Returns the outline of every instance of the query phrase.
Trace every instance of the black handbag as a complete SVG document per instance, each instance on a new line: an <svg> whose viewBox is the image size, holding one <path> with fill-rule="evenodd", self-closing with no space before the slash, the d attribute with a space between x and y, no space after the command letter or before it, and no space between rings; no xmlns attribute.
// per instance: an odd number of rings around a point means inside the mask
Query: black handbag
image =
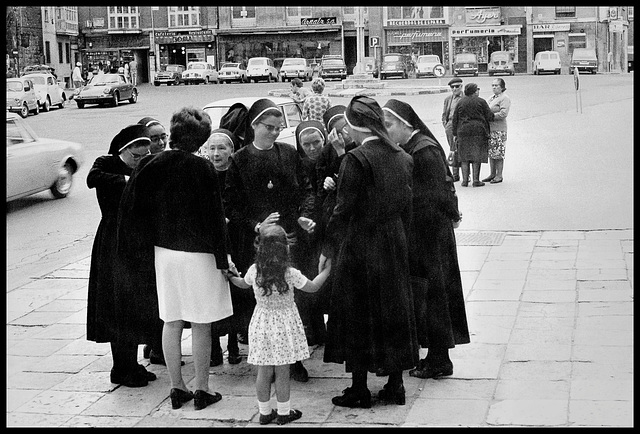
<svg viewBox="0 0 640 434"><path fill-rule="evenodd" d="M452 167L460 167L461 165L461 161L457 150L452 150L454 151L450 151L447 161L448 165Z"/></svg>

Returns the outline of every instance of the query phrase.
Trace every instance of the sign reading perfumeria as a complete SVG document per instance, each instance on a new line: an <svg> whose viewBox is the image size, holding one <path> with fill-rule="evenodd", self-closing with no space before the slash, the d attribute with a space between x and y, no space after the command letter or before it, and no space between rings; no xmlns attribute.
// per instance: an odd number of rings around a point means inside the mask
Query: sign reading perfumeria
<svg viewBox="0 0 640 434"><path fill-rule="evenodd" d="M450 28L451 36L456 37L490 36L511 35L520 35L522 25L507 25L503 26L472 27L456 28Z"/></svg>

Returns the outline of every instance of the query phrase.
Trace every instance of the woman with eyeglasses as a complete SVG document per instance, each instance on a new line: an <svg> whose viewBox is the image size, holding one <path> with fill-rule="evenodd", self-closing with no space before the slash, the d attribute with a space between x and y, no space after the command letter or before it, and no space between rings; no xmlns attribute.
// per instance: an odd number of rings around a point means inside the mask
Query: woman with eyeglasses
<svg viewBox="0 0 640 434"><path fill-rule="evenodd" d="M123 304L130 302L118 291L122 288L117 283L117 278L121 273L122 265L116 258L116 250L117 218L120 200L132 171L145 156L149 155L150 140L147 128L143 125L130 125L119 132L112 140L108 154L97 158L88 174L87 181L88 188L95 189L102 216L95 236L92 250L88 290L87 319L87 340L101 343L110 342L113 362L110 376L111 382L129 387L143 387L156 378L155 374L149 372L137 362L138 344L142 343L132 338L129 330L122 326L122 316L120 312Z"/></svg>
<svg viewBox="0 0 640 434"><path fill-rule="evenodd" d="M149 129L149 133L151 141L150 152L155 155L165 150L167 146L168 142L168 136L166 132L165 128L158 120L151 117L144 117L137 123L144 125Z"/></svg>
<svg viewBox="0 0 640 434"><path fill-rule="evenodd" d="M255 256L254 241L262 226L277 224L283 227L293 242L291 255L295 267L300 262L305 251L300 244L295 244L295 240L302 237L303 231L312 232L316 225L312 219L314 202L313 191L300 156L295 148L285 143L275 141L283 127L283 115L277 105L268 99L259 99L250 108L246 118L247 125L252 131L253 140L231 156L231 164L227 172L225 189L223 194L226 216L237 229L237 255L232 258L238 270L244 274L253 262ZM255 303L252 296L252 300L246 300L245 309L238 314L244 318L243 322L248 326ZM293 369L293 378L298 381L308 381L308 373L299 362Z"/></svg>

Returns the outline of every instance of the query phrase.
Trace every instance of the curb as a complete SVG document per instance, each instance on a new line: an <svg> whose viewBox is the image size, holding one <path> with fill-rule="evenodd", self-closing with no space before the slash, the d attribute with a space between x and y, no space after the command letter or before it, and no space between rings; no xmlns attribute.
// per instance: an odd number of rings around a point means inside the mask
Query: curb
<svg viewBox="0 0 640 434"><path fill-rule="evenodd" d="M349 98L360 95L367 96L391 96L416 95L447 93L450 89L446 86L432 86L434 87L416 88L384 88L380 89L352 88L345 89L339 88L329 89L325 89L325 95L332 97L338 97ZM268 96L285 97L289 97L289 89L276 89L268 92Z"/></svg>

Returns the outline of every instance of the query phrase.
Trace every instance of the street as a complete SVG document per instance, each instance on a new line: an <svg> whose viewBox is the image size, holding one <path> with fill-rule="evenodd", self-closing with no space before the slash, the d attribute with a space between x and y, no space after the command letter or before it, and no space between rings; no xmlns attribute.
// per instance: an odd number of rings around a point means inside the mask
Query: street
<svg viewBox="0 0 640 434"><path fill-rule="evenodd" d="M633 229L633 74L580 75L582 108L577 107L573 75L521 75L504 77L512 104L508 120L509 129L503 183L477 188L456 186L463 218L459 231L508 231L614 229ZM234 97L258 95L267 97L269 90L288 88L290 83L239 84L157 87L147 84L140 86L138 103L123 102L116 108L88 106L80 110L72 100L65 108L27 117L27 121L40 136L81 142L85 147L85 163L75 176L72 192L67 199L54 200L49 192L41 193L7 204L7 292L55 269L88 256L100 218L95 192L86 187L86 176L96 157L107 152L111 138L125 126L147 116L156 117L168 129L171 115L177 108L188 105L200 107L213 100ZM440 119L445 92L425 95L393 96L411 104L447 150L447 145ZM451 75L441 78L386 80L388 87L445 86ZM476 82L480 88L480 97L487 99L491 96L491 76L463 77L464 83ZM331 97L333 104L348 104L349 99ZM341 82L327 82L326 94ZM489 167L483 164L481 177L486 177ZM390 97L376 97L381 106Z"/></svg>

